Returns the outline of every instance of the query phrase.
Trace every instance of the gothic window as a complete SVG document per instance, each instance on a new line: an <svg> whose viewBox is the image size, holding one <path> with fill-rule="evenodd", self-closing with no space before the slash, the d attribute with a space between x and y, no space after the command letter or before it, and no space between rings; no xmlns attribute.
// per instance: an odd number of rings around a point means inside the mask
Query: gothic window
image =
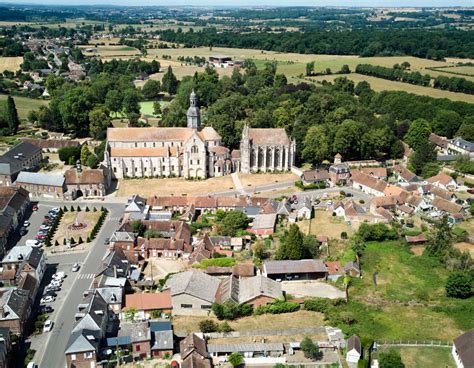
<svg viewBox="0 0 474 368"><path fill-rule="evenodd" d="M193 145L191 148L191 153L195 154L198 153L198 149L197 145Z"/></svg>
<svg viewBox="0 0 474 368"><path fill-rule="evenodd" d="M138 143L136 142L134 143L135 147L138 147Z"/></svg>

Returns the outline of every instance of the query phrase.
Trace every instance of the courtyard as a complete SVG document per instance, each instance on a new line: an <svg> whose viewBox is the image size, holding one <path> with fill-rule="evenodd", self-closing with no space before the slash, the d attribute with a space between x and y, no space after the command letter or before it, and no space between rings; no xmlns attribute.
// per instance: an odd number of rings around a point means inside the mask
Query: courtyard
<svg viewBox="0 0 474 368"><path fill-rule="evenodd" d="M86 242L99 218L101 213L98 209L95 213L92 209L87 212L85 209L80 211L68 211L63 215L51 243L54 245L58 243L60 246L64 245L66 239L74 239L74 243L77 244L81 241Z"/></svg>
<svg viewBox="0 0 474 368"><path fill-rule="evenodd" d="M151 257L148 261L147 265L144 271L145 279L152 279L157 282L158 280L163 278L167 275L171 273L175 273L183 271L187 268L187 262L181 259L171 259Z"/></svg>

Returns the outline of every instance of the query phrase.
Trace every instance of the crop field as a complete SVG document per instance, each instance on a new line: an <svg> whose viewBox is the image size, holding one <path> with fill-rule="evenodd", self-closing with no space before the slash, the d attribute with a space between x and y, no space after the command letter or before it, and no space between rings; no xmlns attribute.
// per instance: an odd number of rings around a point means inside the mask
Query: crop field
<svg viewBox="0 0 474 368"><path fill-rule="evenodd" d="M94 47L96 51L94 52L83 52L87 56L98 56L102 58L113 58L128 57L138 55L142 55L138 49L132 47L119 45L109 45L105 46L99 45L96 47ZM82 46L82 48L88 48L92 46Z"/></svg>
<svg viewBox="0 0 474 368"><path fill-rule="evenodd" d="M25 97L13 96L15 103L20 119L26 119L29 111L38 109L40 106L48 104L48 101L28 98ZM4 101L7 99L7 95L0 95L0 101Z"/></svg>
<svg viewBox="0 0 474 368"><path fill-rule="evenodd" d="M20 66L23 61L23 57L0 57L0 72L2 72L6 70L13 72L15 72L20 69Z"/></svg>
<svg viewBox="0 0 474 368"><path fill-rule="evenodd" d="M361 81L367 81L375 91L389 90L398 91L404 91L415 94L429 96L435 98L447 98L454 101L460 101L474 103L474 96L468 94L451 92L433 88L420 86L411 84L383 79L374 77L352 73L345 76L356 84ZM320 76L311 78L311 80L318 81L328 80L332 82L336 78L342 75L329 75L327 76Z"/></svg>

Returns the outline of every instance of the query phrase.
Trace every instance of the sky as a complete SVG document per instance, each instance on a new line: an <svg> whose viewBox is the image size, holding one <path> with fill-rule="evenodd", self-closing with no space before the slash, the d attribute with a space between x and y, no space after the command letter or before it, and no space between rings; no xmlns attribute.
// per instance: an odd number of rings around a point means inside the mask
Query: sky
<svg viewBox="0 0 474 368"><path fill-rule="evenodd" d="M0 3L19 4L64 5L124 5L128 6L132 5L141 6L151 5L174 6L178 5L181 6L346 6L362 6L366 7L370 6L377 7L446 7L451 6L474 7L474 0L257 0L189 0L0 0Z"/></svg>

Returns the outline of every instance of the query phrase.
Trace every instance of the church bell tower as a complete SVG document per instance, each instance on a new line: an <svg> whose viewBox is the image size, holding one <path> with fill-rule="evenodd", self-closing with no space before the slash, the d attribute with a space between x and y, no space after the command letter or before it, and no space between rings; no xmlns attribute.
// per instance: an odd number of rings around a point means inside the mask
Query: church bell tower
<svg viewBox="0 0 474 368"><path fill-rule="evenodd" d="M193 89L190 96L190 106L187 112L187 127L190 128L198 130L200 129L200 112L197 101L197 97Z"/></svg>

